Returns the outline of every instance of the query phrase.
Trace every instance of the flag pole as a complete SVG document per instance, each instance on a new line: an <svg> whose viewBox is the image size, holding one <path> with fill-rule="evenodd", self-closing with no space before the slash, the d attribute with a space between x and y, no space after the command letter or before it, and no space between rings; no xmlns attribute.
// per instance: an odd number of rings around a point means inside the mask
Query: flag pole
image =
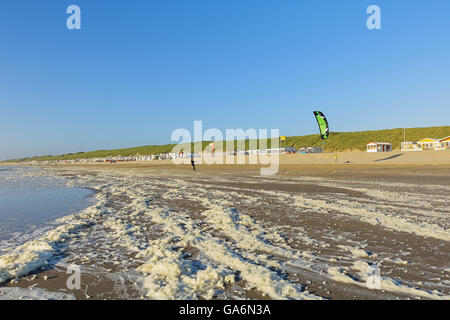
<svg viewBox="0 0 450 320"><path fill-rule="evenodd" d="M405 152L406 150L406 128L404 128L404 143L403 148Z"/></svg>

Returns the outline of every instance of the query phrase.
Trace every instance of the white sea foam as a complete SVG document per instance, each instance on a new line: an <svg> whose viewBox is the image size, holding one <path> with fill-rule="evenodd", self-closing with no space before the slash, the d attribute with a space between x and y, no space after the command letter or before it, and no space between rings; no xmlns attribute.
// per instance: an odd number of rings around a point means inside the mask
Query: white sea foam
<svg viewBox="0 0 450 320"><path fill-rule="evenodd" d="M53 292L45 290L38 288L30 288L8 287L0 288L0 300L76 300L75 296L72 294L61 292Z"/></svg>
<svg viewBox="0 0 450 320"><path fill-rule="evenodd" d="M37 239L29 241L13 249L12 251L0 256L0 284L8 280L21 277L41 267L45 266L54 255L75 232L80 229L89 225L93 218L104 213L103 206L101 202L84 210L81 213L67 216L57 221L62 224L53 230L48 231L44 235Z"/></svg>
<svg viewBox="0 0 450 320"><path fill-rule="evenodd" d="M369 287L373 290L383 290L412 296L416 296L431 299L450 300L450 295L445 295L436 290L431 291L402 284L401 281L382 276L379 276L375 279L377 287ZM368 280L371 274L367 271L372 268L366 261L356 261L351 268L331 267L328 269L328 273L333 280L344 283L358 285L369 289ZM355 270L355 274L351 274L351 270Z"/></svg>
<svg viewBox="0 0 450 320"><path fill-rule="evenodd" d="M383 210L383 205L376 202L371 204L344 199L336 199L333 197L321 195L313 197L312 195L289 194L285 192L277 191L259 190L258 192L283 198L288 201L294 198L295 206L306 209L305 210L323 213L336 212L342 213L357 217L363 221L375 225L380 225L391 230L417 234L415 235L430 237L450 241L450 229L431 222L429 218L425 219L421 219L417 214L404 214L400 215L400 212L393 212L389 210ZM448 219L450 216L448 209L441 209L446 211L439 214L428 213L428 216L438 216L443 219ZM241 190L252 190L247 188L241 188ZM393 207L389 207L399 210L399 207ZM419 215L423 213L419 208Z"/></svg>
<svg viewBox="0 0 450 320"><path fill-rule="evenodd" d="M98 203L79 214L60 219L61 225L37 239L28 242L12 251L0 256L0 282L19 277L45 265L69 243L76 241L72 235L78 231L78 235L83 236L83 228L93 223L108 231L105 241L112 251L121 246L138 265L137 270L144 276L141 282L145 289L147 297L153 299L210 299L218 296L233 285L245 285L247 290L252 290L275 299L317 299L321 298L303 290L303 286L282 276L282 271L291 268L304 269L317 274L325 269L334 280L349 284L366 285L362 270L366 262L356 263L360 259L378 257L365 249L365 245L345 241L353 245L338 245L340 255L355 262L351 270L335 266L340 256L330 259L321 257L317 249L331 247L325 241L312 238L297 227L290 231L299 233L295 238L306 245L315 247L316 251L294 250L276 226L268 226L247 214L243 207L252 207L270 196L298 212L311 212L324 215L337 212L380 227L450 241L449 229L420 218L414 220L414 215L422 210L420 201L405 216L393 211L404 203L414 201L416 196L412 194L396 199L391 208L380 206L370 200L352 200L345 194L336 195L330 194L313 195L243 188L226 187L226 191L207 187L203 184L165 177L163 181L146 179L141 181L134 176L104 174L100 177L80 176L68 183L74 186L94 187L101 190L97 197ZM411 287L389 278L382 278L383 290L408 295L437 299L447 297L438 292L433 292ZM178 209L172 210L172 202L183 200L198 204L200 209L194 214ZM385 200L393 199L396 195L373 192L359 187L354 190L369 194L372 199ZM105 210L113 197L125 199L117 208ZM329 236L334 240L345 239L344 235ZM125 261L114 259L114 263L126 265ZM441 213L435 212L429 216L440 217ZM159 198L160 202L153 205L153 198ZM319 180L322 185L335 183ZM404 260L396 259L394 263L403 264ZM43 175L58 172L50 170ZM253 192L249 196L244 191ZM447 214L442 206L443 215Z"/></svg>

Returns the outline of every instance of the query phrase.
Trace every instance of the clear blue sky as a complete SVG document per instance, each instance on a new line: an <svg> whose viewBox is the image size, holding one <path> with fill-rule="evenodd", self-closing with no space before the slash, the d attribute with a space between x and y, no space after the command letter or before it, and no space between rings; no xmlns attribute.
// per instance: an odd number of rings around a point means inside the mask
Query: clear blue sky
<svg viewBox="0 0 450 320"><path fill-rule="evenodd" d="M169 143L172 130L176 128L192 129L194 120L202 120L206 128L279 128L284 136L317 133L312 113L316 109L323 111L329 119L332 131L352 131L404 127L450 125L450 1L362 0L322 1L282 0L160 0L156 1L92 0L45 0L39 1L1 0L0 8L0 159L46 154L56 154L100 149ZM382 14L382 30L369 31L366 27L366 8L371 4L380 5ZM82 12L82 29L71 31L66 28L66 7L72 4L80 5Z"/></svg>

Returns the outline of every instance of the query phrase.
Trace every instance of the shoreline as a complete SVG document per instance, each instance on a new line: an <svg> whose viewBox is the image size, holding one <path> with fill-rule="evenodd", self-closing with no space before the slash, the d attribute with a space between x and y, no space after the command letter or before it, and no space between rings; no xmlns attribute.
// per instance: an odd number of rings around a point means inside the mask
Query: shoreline
<svg viewBox="0 0 450 320"><path fill-rule="evenodd" d="M394 165L413 165L417 166L428 165L450 165L450 150L441 150L439 151L405 152L399 151L376 153L371 153L359 151L338 152L305 154L283 154L279 156L279 161L280 165L328 165L332 166L339 165L371 165L375 166ZM100 165L113 166L136 165L142 165L160 167L158 166L176 165L170 160L147 160L145 161L132 161L112 163L99 162L77 163L68 163L48 164L54 166L66 166L89 165L93 166ZM0 162L0 166L9 166L22 165L27 166L31 165L42 166L48 165L44 164L25 162ZM237 158L241 159L246 165L255 166L249 163L249 156L240 156L235 158L234 164L229 165L237 165ZM206 165L206 163L201 163L201 158L195 161L201 165ZM190 159L184 159L186 165L190 164ZM335 163L335 155L337 155L337 163ZM227 165L225 164L214 164L211 166L218 165Z"/></svg>
<svg viewBox="0 0 450 320"><path fill-rule="evenodd" d="M317 177L324 176L339 179L351 178L360 179L364 178L375 179L383 179L389 181L414 181L416 176L422 178L421 183L431 183L448 184L450 177L450 151L430 151L428 152L407 152L398 157L382 161L377 160L386 158L386 154L390 157L396 153L371 154L364 152L347 152L338 154L338 163L334 162L333 154L285 155L280 155L279 170L274 176L308 176ZM64 168L81 172L94 170L108 170L120 172L131 170L142 173L151 172L155 174L167 175L192 174L192 168L190 164L175 164L170 160L155 160L151 161L108 163L81 163L52 165L36 164L31 166L51 168ZM208 164L196 163L199 175L217 175L230 174L259 175L261 169L269 165L251 164ZM18 163L0 164L0 165L21 166L30 166ZM351 163L342 163L349 160Z"/></svg>

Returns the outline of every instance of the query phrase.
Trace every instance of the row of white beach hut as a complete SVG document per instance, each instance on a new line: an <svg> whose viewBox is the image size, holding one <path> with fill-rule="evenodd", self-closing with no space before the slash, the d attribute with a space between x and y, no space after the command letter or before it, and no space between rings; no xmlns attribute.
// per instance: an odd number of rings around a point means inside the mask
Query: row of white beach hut
<svg viewBox="0 0 450 320"><path fill-rule="evenodd" d="M28 164L65 164L88 163L107 163L130 162L136 162L158 160L171 160L183 158L198 158L219 157L228 155L233 156L272 154L280 154L293 153L296 149L289 147L284 148L280 148L257 150L247 150L224 152L216 152L212 153L204 152L196 152L192 153L188 152L151 154L147 155L113 156L93 158L85 158L65 160L36 161L32 161Z"/></svg>
<svg viewBox="0 0 450 320"><path fill-rule="evenodd" d="M401 142L401 150L406 152L411 151L426 151L433 150L433 151L450 149L450 136L441 139L427 138L422 139L416 142ZM384 142L371 142L367 144L367 152L392 152L392 144Z"/></svg>

